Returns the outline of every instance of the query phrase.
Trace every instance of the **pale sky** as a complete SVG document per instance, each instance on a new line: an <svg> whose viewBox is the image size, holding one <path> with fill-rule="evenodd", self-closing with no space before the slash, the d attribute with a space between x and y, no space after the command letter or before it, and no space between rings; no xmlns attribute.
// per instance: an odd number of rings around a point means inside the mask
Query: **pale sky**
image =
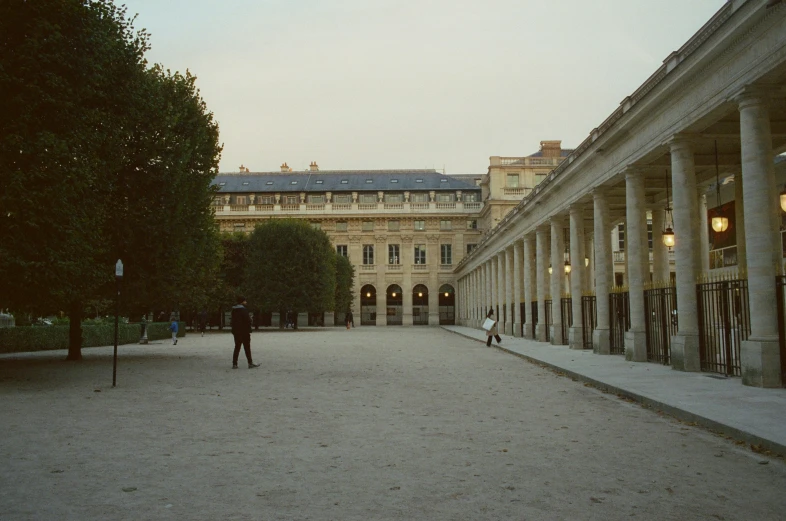
<svg viewBox="0 0 786 521"><path fill-rule="evenodd" d="M242 164L254 171L277 171L284 161L295 170L304 170L314 160L322 170L445 168L448 174L484 174L491 156L522 156L538 151L540 140L562 139L564 149L575 147L660 66L669 53L683 45L724 4L725 0L148 0L117 0L139 15L135 26L151 32L148 60L172 70L191 70L210 111L218 122L224 147L219 170L232 173Z"/></svg>

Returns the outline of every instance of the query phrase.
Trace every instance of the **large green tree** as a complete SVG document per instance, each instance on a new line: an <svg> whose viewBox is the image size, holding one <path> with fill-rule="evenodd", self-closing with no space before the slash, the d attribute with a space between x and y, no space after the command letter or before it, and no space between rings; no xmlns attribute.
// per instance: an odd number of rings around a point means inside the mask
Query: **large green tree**
<svg viewBox="0 0 786 521"><path fill-rule="evenodd" d="M306 311L318 313L333 309L336 290L336 256L327 234L311 227L306 221L291 219L273 219L256 226L250 237L249 250L244 283L246 296L251 306L266 311L286 312L291 310L297 312Z"/></svg>
<svg viewBox="0 0 786 521"><path fill-rule="evenodd" d="M67 310L71 319L70 359L81 358L81 316L86 302L114 296L113 268L116 258L123 259L126 269L123 289L125 308L138 311L156 306L173 308L178 302L203 300L214 286L220 247L210 207L211 181L216 172L220 150L217 127L195 87L195 77L148 67L143 55L147 49L147 34L135 31L131 20L109 0L6 0L0 3L0 183L0 306L37 313Z"/></svg>
<svg viewBox="0 0 786 521"><path fill-rule="evenodd" d="M350 309L353 301L354 269L348 258L341 255L336 254L336 280L335 303L335 309L336 313L344 313Z"/></svg>

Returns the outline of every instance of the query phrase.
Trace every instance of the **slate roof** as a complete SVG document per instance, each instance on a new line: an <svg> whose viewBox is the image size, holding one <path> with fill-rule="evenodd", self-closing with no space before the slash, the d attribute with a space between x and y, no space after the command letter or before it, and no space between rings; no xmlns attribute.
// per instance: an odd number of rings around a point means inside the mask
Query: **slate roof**
<svg viewBox="0 0 786 521"><path fill-rule="evenodd" d="M414 191L445 190L480 191L479 187L465 181L431 170L370 170L366 171L325 171L303 172L224 173L217 175L212 184L219 185L219 192L331 192L354 191L358 192L369 191Z"/></svg>
<svg viewBox="0 0 786 521"><path fill-rule="evenodd" d="M561 149L561 157L566 157L575 150L573 149ZM539 151L529 155L529 156L526 157L543 157L543 153L541 149Z"/></svg>

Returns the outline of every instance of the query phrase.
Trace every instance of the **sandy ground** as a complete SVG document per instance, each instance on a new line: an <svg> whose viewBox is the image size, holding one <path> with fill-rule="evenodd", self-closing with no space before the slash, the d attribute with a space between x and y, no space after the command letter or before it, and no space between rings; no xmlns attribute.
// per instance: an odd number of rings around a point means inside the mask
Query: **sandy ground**
<svg viewBox="0 0 786 521"><path fill-rule="evenodd" d="M111 388L112 366L111 347L85 349L82 363L63 362L64 351L0 357L0 462L0 520L402 520L697 519L773 520L786 518L786 465L714 435L598 391L507 354L437 328L372 328L254 333L251 346L259 369L247 369L241 352L241 369L232 371L230 334L189 335L177 345L121 346L117 388Z"/></svg>

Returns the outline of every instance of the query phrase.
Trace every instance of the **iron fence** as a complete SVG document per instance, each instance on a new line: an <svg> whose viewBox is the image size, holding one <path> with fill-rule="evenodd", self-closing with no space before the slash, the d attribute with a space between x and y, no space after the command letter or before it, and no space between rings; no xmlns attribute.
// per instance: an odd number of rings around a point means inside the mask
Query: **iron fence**
<svg viewBox="0 0 786 521"><path fill-rule="evenodd" d="M734 279L697 284L697 300L698 304L700 361L702 371L724 374L730 376L741 376L740 345L750 334L750 318L747 279Z"/></svg>
<svg viewBox="0 0 786 521"><path fill-rule="evenodd" d="M582 296L582 321L583 343L584 349L593 349L593 332L597 325L597 314L596 297L592 295L590 296Z"/></svg>
<svg viewBox="0 0 786 521"><path fill-rule="evenodd" d="M786 387L786 276L780 275L776 277L776 298L778 317L779 342L780 346L780 358L782 378L781 381Z"/></svg>
<svg viewBox="0 0 786 521"><path fill-rule="evenodd" d="M525 309L526 305L524 302L520 302L519 308L520 318L520 336L524 338L524 333L526 325L526 316Z"/></svg>
<svg viewBox="0 0 786 521"><path fill-rule="evenodd" d="M550 328L553 324L552 315L552 300L548 299L544 301L545 305L544 307L545 313L545 331L546 341L549 342L551 341Z"/></svg>
<svg viewBox="0 0 786 521"><path fill-rule="evenodd" d="M533 339L537 339L536 334L536 326L538 322L538 301L532 301L531 304L531 333Z"/></svg>
<svg viewBox="0 0 786 521"><path fill-rule="evenodd" d="M562 341L563 345L569 345L569 328L573 325L572 308L572 298L568 297L561 297L560 302L561 323Z"/></svg>
<svg viewBox="0 0 786 521"><path fill-rule="evenodd" d="M610 354L624 354L624 340L625 332L630 329L630 313L629 292L623 292L609 293L610 325Z"/></svg>
<svg viewBox="0 0 786 521"><path fill-rule="evenodd" d="M660 363L666 365L670 365L670 349L671 337L677 333L677 311L676 288L671 287L649 289L644 291L645 323L646 338L647 360Z"/></svg>

